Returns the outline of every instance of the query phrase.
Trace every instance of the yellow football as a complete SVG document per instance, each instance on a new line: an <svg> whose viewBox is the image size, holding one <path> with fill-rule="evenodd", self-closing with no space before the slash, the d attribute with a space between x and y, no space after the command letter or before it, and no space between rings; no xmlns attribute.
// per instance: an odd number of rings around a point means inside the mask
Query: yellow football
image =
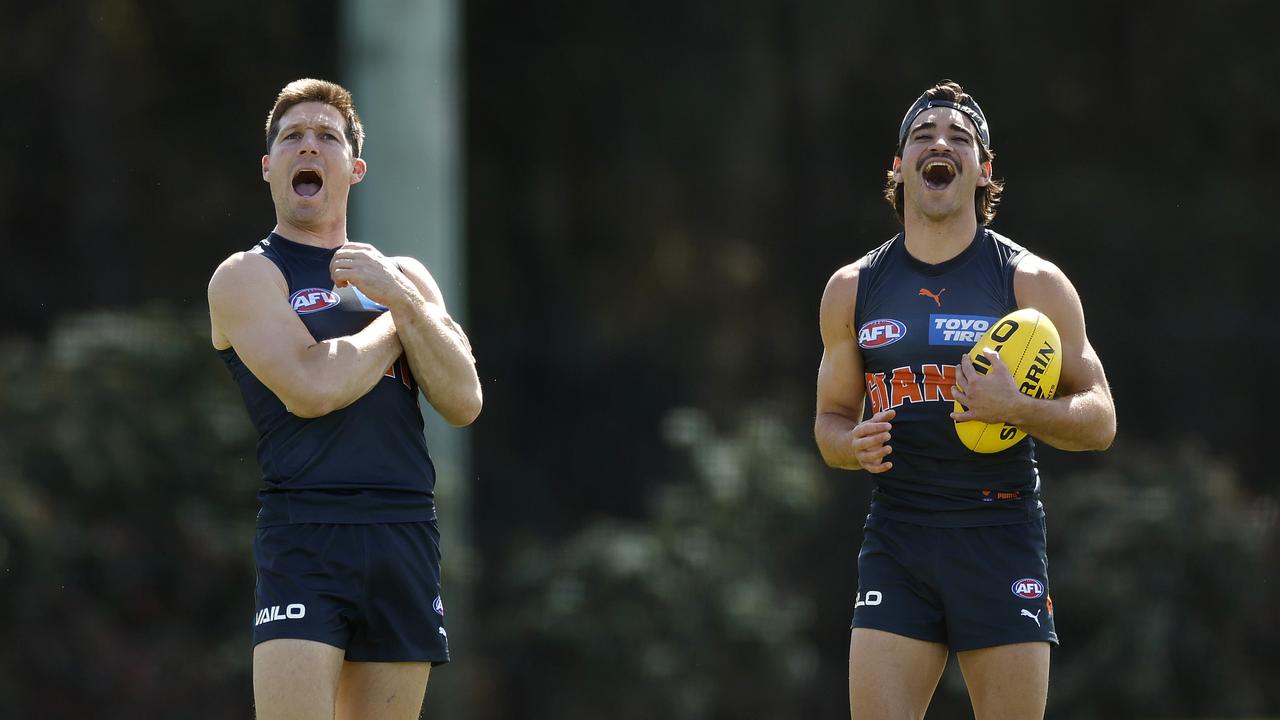
<svg viewBox="0 0 1280 720"><path fill-rule="evenodd" d="M1049 399L1055 395L1061 371L1061 342L1058 332L1047 316L1032 308L1024 308L1009 314L992 325L968 353L978 374L986 374L990 369L990 363L982 353L983 348L993 348L1009 369L1021 392L1031 397ZM1027 434L1009 423L990 423L971 420L955 423L956 431L962 443L973 452L994 453L1008 449ZM954 408L958 412L966 410L957 400Z"/></svg>

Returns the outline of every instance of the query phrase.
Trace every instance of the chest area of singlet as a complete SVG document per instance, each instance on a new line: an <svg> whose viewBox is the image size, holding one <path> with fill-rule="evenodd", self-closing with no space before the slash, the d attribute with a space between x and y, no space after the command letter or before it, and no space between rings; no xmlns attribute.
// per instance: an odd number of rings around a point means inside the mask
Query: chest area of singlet
<svg viewBox="0 0 1280 720"><path fill-rule="evenodd" d="M361 330L387 309L369 298L352 285L340 288L334 286L327 259L307 257L302 258L273 256L288 282L289 302L293 310L317 341L350 335Z"/></svg>
<svg viewBox="0 0 1280 720"><path fill-rule="evenodd" d="M884 268L870 277L871 283L856 313L857 340L866 372L891 374L905 370L919 377L951 370L997 320L1016 308L1008 276L998 267L971 264L937 275L928 275L900 265Z"/></svg>

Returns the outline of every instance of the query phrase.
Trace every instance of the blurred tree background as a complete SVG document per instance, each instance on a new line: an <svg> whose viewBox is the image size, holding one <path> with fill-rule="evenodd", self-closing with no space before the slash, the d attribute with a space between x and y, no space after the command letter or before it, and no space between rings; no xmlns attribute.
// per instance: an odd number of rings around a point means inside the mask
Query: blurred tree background
<svg viewBox="0 0 1280 720"><path fill-rule="evenodd" d="M966 5L784 0L506 3L470 0L463 9L469 318L488 404L473 436L474 639L431 682L466 682L459 708L426 704L428 718L846 718L846 653L867 477L823 468L811 441L817 302L829 273L896 233L896 220L879 196L901 114L922 89L947 76L966 84L990 115L997 173L1009 183L995 228L1059 264L1076 283L1118 402L1121 434L1107 454L1042 453L1058 631L1050 718L1209 718L1280 714L1279 499L1265 408L1275 405L1272 269L1280 257L1268 184L1277 160L1274 34L1280 7L1265 1L1151 4L1087 0L1053 11L984 0ZM301 75L344 80L338 3L192 3L85 0L5 8L0 76L13 169L0 177L0 224L8 261L0 352L0 717L218 718L250 715L251 528L257 477L252 431L230 380L208 344L204 285L218 261L264 236L274 217L258 168L264 115L280 86ZM965 717L968 700L950 671L932 707L938 717Z"/></svg>

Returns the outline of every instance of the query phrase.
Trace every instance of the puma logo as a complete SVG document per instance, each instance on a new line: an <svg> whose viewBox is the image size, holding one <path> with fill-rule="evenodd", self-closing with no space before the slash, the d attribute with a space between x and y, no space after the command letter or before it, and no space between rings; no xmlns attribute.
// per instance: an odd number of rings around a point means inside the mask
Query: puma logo
<svg viewBox="0 0 1280 720"><path fill-rule="evenodd" d="M1021 615L1029 618L1033 620L1039 628L1041 625L1038 615L1041 611L1038 609L1034 615L1026 609L1021 609Z"/></svg>
<svg viewBox="0 0 1280 720"><path fill-rule="evenodd" d="M941 300L940 298L941 294L945 292L946 288L942 288L936 294L926 288L921 288L918 293L918 295L928 297L934 300L938 307L941 307Z"/></svg>

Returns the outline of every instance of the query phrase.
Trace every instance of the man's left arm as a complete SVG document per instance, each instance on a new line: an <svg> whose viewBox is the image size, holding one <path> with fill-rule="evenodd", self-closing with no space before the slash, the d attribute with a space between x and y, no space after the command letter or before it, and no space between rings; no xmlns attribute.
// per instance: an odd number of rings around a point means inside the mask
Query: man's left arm
<svg viewBox="0 0 1280 720"><path fill-rule="evenodd" d="M963 357L957 372L957 385L966 389L957 393L957 399L969 408L968 412L952 413L952 419L1010 423L1041 441L1061 450L1104 450L1112 444L1116 431L1116 416L1114 404L1101 361L1087 337L1083 309L1078 293L1063 272L1053 264L1036 256L1029 256L1020 263L1015 274L1014 289L1020 308L1034 308L1049 317L1058 331L1062 344L1062 369L1055 398L1048 400L1032 398L1019 392L1009 370L993 349L984 353L993 366L991 372L979 376L968 356Z"/></svg>
<svg viewBox="0 0 1280 720"><path fill-rule="evenodd" d="M411 370L422 392L433 407L449 424L460 427L471 424L479 414L484 401L469 341L459 325L448 315L440 289L423 264L410 257L387 258L371 246L361 243L347 243L336 253L331 264L331 273L336 283L352 283L372 300L388 307Z"/></svg>
<svg viewBox="0 0 1280 720"><path fill-rule="evenodd" d="M406 294L406 301L401 307L389 306L413 374L427 399L446 421L455 426L467 426L479 416L483 402L482 393L469 340L461 328L446 311L443 296L436 282L422 263L412 257L397 257L396 261L402 271L414 284L418 294Z"/></svg>

